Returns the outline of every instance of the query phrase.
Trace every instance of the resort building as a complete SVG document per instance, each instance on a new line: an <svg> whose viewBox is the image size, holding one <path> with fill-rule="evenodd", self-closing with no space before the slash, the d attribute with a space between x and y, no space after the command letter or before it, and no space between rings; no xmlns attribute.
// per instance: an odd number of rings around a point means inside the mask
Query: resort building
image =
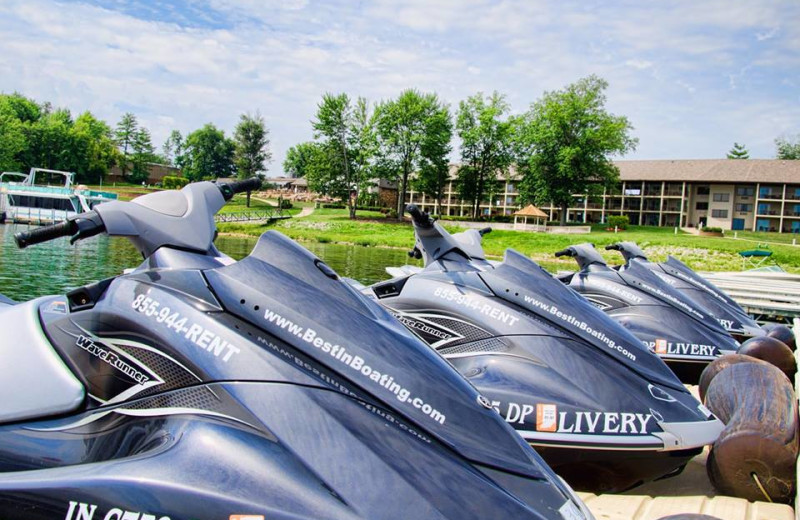
<svg viewBox="0 0 800 520"><path fill-rule="evenodd" d="M574 196L574 204L568 210L567 220L588 223L605 222L608 215L627 215L633 225L696 227L701 226L718 227L728 230L743 230L800 233L800 161L711 159L707 160L624 160L615 162L620 171L620 183L617 190L592 198L579 194ZM512 215L522 206L517 200L519 179L513 171L507 179L500 182L502 191L494 194L480 205L481 215ZM451 216L471 216L471 205L459 199L455 180L456 166L451 166L451 179L447 184L440 213ZM435 201L421 193L411 191L407 202L419 205L426 211L433 212ZM560 219L560 208L546 205L540 207L552 221Z"/></svg>

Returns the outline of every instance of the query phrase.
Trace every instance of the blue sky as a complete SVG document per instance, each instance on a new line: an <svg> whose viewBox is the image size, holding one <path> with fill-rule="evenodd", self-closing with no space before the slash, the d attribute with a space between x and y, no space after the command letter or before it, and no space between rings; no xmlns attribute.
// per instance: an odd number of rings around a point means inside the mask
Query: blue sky
<svg viewBox="0 0 800 520"><path fill-rule="evenodd" d="M317 2L308 0L182 0L175 2L124 0L53 1L49 0L2 0L0 10L0 92L18 92L78 112L86 109L114 124L125 111L134 112L160 145L173 128L185 134L211 121L230 134L240 113L260 111L270 127L274 159L269 174L280 174L286 148L312 137L310 121L323 92L344 92L376 101L391 98L407 87L436 92L453 107L470 94L496 90L506 95L513 112L522 112L545 91L557 89L592 73L609 80L608 110L630 118L640 146L625 158L646 159L722 158L735 141L746 145L753 158L773 158L775 137L800 135L800 5L797 1L683 0L612 2L535 0L528 1L434 0Z"/></svg>

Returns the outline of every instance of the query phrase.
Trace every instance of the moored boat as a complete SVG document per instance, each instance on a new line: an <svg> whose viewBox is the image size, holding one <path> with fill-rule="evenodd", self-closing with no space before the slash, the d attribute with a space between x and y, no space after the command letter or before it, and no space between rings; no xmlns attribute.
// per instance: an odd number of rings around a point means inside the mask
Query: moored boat
<svg viewBox="0 0 800 520"><path fill-rule="evenodd" d="M117 199L117 194L108 192L92 190L82 185L73 186L74 173L40 168L31 168L30 173L5 172L0 175L0 212L5 216L5 220L11 222L39 224L50 224L63 221L82 212L90 211L98 204ZM51 177L63 177L63 185L36 184L37 173ZM16 177L22 180L11 180Z"/></svg>

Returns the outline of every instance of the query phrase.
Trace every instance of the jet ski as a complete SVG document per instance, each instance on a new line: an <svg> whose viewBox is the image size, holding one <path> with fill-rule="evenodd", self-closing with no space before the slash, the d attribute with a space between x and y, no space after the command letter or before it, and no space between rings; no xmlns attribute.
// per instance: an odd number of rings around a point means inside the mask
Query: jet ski
<svg viewBox="0 0 800 520"><path fill-rule="evenodd" d="M632 264L637 263L649 269L666 283L696 302L698 306L715 317L731 336L739 342L743 342L751 337L762 336L767 333L736 302L721 290L692 270L682 262L670 255L665 263L656 263L649 261L643 251L634 242L621 242L606 246L606 250L616 250L622 254L627 263L620 269L628 269Z"/></svg>
<svg viewBox="0 0 800 520"><path fill-rule="evenodd" d="M549 465L577 489L597 492L620 491L682 470L687 461L716 439L723 425L691 395L671 371L634 336L529 259L510 249L500 264L488 262L481 246L481 233L475 229L452 235L412 204L407 209L412 218L416 236L415 257L424 258L424 268L393 270L401 276L361 289L380 303L473 383L507 422L542 455Z"/></svg>
<svg viewBox="0 0 800 520"><path fill-rule="evenodd" d="M735 352L740 345L707 310L666 282L649 268L639 262L634 262L617 271L608 266L591 242L572 246L556 253L556 257L567 256L574 258L578 264L580 271L559 276L560 279L640 339L645 345L662 358L684 383L696 384L702 371L707 364L724 354Z"/></svg>
<svg viewBox="0 0 800 520"><path fill-rule="evenodd" d="M0 379L0 518L87 520L247 519L462 519L509 518L578 520L592 517L574 493L494 411L490 402L449 365L381 308L357 292L316 256L274 231L263 234L250 255L236 263L214 248L214 215L234 193L256 188L261 182L244 181L232 184L196 183L177 191L154 192L129 202L110 202L58 224L15 235L21 247L69 235L72 242L102 233L129 238L145 261L131 272L56 295L19 303L3 300Z"/></svg>

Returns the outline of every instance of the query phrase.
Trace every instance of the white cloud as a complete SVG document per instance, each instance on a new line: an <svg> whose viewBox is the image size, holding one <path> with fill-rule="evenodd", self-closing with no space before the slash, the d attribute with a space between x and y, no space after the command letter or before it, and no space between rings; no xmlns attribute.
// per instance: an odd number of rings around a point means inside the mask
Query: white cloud
<svg viewBox="0 0 800 520"><path fill-rule="evenodd" d="M159 15L156 4L147 4L146 15L136 12L136 0L124 3L125 11L93 6L90 0L61 3L54 0L6 0L0 4L0 91L15 91L79 111L87 109L114 124L125 111L132 111L151 129L156 143L162 142L174 127L185 133L211 121L230 133L241 112L260 110L270 126L277 172L287 147L312 137L309 121L323 92L343 91L375 100L391 98L408 86L436 92L452 106L477 91L506 93L514 111L522 111L545 90L554 90L593 72L609 80L609 110L629 116L641 141L637 157L715 157L729 148L737 129L751 137L756 128L768 134L747 144L753 157L770 157L776 130L799 133L796 113L797 95L792 86L800 83L800 24L780 25L800 12L792 0L761 6L742 1L646 3L632 2L613 7L545 1L441 0L376 1L363 3L260 0L187 0L190 10ZM708 128L715 120L723 131Z"/></svg>

